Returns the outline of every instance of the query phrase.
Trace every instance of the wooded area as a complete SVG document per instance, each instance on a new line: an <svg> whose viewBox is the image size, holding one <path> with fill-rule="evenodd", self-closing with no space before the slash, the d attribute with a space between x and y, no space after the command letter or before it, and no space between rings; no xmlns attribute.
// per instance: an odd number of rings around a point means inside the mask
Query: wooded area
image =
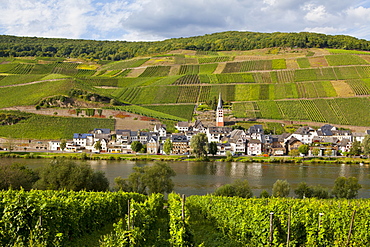
<svg viewBox="0 0 370 247"><path fill-rule="evenodd" d="M370 41L365 40L343 35L329 35L305 32L297 33L267 33L245 32L230 31L228 32L217 33L201 36L185 38L175 38L162 41L150 42L103 41L63 39L51 38L23 37L0 35L0 57L7 57L11 56L16 57L34 56L47 57L80 57L92 59L111 60L117 61L139 56L165 52L180 49L203 51L216 51L249 50L273 47L322 48L330 48L354 50L370 50Z"/></svg>

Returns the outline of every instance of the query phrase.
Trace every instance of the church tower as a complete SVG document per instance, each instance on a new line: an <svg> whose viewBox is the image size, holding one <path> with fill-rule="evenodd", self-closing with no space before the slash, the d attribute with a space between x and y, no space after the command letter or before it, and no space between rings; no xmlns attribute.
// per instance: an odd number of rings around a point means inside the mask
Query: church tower
<svg viewBox="0 0 370 247"><path fill-rule="evenodd" d="M224 115L222 103L221 92L219 95L219 99L216 111L216 126L219 127L223 127L224 125Z"/></svg>

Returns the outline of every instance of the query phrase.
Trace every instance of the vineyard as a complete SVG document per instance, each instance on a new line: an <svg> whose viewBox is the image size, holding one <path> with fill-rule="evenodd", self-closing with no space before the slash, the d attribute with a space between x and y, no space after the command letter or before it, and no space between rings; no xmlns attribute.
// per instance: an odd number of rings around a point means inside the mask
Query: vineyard
<svg viewBox="0 0 370 247"><path fill-rule="evenodd" d="M272 119L295 120L318 122L348 125L349 123L359 126L369 126L370 117L366 114L364 114L364 109L369 109L370 105L370 98L345 98L304 100L264 101L251 102L232 104L237 107L233 107L233 115L240 117L252 117L251 112L258 118Z"/></svg>
<svg viewBox="0 0 370 247"><path fill-rule="evenodd" d="M369 125L367 110L370 93L370 52L325 49L295 49L287 50L274 48L247 52L235 51L231 52L186 50L154 55L150 57L139 57L122 61L107 61L85 60L81 58L8 58L0 60L0 107L29 106L34 105L44 98L67 93L72 88L98 94L115 100L117 104L130 104L132 108L146 106L140 112L154 118L175 119L191 119L190 107L181 115L175 107L205 103L221 93L224 101L232 104L232 111L235 117L248 118L260 118L325 122L333 124ZM66 80L48 81L53 79L64 79ZM148 113L149 109L156 111Z"/></svg>
<svg viewBox="0 0 370 247"><path fill-rule="evenodd" d="M191 196L185 199L174 193L169 194L166 201L161 193L145 196L133 193L113 192L98 192L34 191L29 192L8 190L0 193L1 202L1 246L53 245L60 246L73 246L75 241L107 225L113 225L113 230L107 234L102 234L99 246L281 246L286 245L297 246L367 246L370 240L370 233L366 226L370 224L369 214L370 207L368 199L346 200L290 199L269 198L263 199L247 199L235 197Z"/></svg>
<svg viewBox="0 0 370 247"><path fill-rule="evenodd" d="M75 133L87 133L91 130L95 128L102 128L115 129L115 121L112 119L88 118L59 117L39 115L33 115L33 116L14 125L9 125L1 126L0 131L0 136L23 139L23 138L30 139L69 139Z"/></svg>

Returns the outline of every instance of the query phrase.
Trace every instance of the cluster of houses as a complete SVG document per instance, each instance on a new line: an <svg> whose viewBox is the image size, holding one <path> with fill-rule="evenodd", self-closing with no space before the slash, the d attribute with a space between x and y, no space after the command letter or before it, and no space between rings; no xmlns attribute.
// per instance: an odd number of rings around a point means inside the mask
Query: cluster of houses
<svg viewBox="0 0 370 247"><path fill-rule="evenodd" d="M199 133L205 133L209 143L214 141L217 145L217 155L225 155L228 151L234 154L257 155L284 155L304 144L308 144L310 148L309 154L312 154L312 149L318 149L320 155L336 155L340 153L349 152L353 142L356 140L361 142L368 132L360 133L353 133L349 130L339 130L334 126L326 124L317 130L308 126L301 127L293 133L285 133L281 135L275 135L265 134L262 125L253 125L248 130L234 129L225 126L211 127L204 126L200 120L194 123L184 122L179 122L175 126L179 133L167 133L166 126L158 124L154 126L154 131L143 131L121 130L112 131L109 129L95 129L90 133L78 133L74 134L73 139L67 142L64 150L74 152L82 151L95 152L120 153L133 153L131 145L135 140L146 146L146 152L149 154L164 154L163 147L164 143L168 138L173 144L172 154L188 154L191 152L190 143L192 137ZM51 141L49 144L49 150L60 150L61 141ZM95 143L100 142L99 148Z"/></svg>
<svg viewBox="0 0 370 247"><path fill-rule="evenodd" d="M75 133L72 140L63 144L65 151L77 152L81 151L94 152L121 153L132 153L131 144L136 141L141 143L146 146L146 152L149 154L164 154L163 145L168 138L172 143L172 154L187 154L191 153L190 143L193 136L199 133L205 133L209 143L214 142L217 144L217 155L226 155L227 151L233 154L258 155L262 154L276 156L289 154L292 150L296 149L305 144L310 146L309 155L337 155L343 153L349 152L354 141L358 141L362 142L365 137L370 131L362 133L353 133L349 130L339 130L334 126L327 124L318 129L307 126L301 127L293 133L285 133L281 135L270 135L265 133L262 125L253 125L248 130L234 129L224 126L224 116L221 96L220 94L216 114L216 120L215 127L204 126L198 119L195 123L183 122L178 122L175 127L178 133L168 133L165 125L158 124L154 126L153 131L139 131L125 130L95 129L90 133ZM48 150L61 150L61 141L50 141ZM96 145L98 141L100 145Z"/></svg>

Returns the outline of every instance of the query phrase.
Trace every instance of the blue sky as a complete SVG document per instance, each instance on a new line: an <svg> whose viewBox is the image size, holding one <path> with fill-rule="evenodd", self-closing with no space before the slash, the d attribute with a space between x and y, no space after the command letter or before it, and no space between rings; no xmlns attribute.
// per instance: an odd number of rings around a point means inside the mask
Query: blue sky
<svg viewBox="0 0 370 247"><path fill-rule="evenodd" d="M311 1L301 0L162 0L0 0L0 34L23 36L91 39L102 40L152 41L171 38L195 36L225 31L285 32L300 32L304 31L331 34L344 34L363 39L370 40L370 0L365 1L357 0L317 0Z"/></svg>

